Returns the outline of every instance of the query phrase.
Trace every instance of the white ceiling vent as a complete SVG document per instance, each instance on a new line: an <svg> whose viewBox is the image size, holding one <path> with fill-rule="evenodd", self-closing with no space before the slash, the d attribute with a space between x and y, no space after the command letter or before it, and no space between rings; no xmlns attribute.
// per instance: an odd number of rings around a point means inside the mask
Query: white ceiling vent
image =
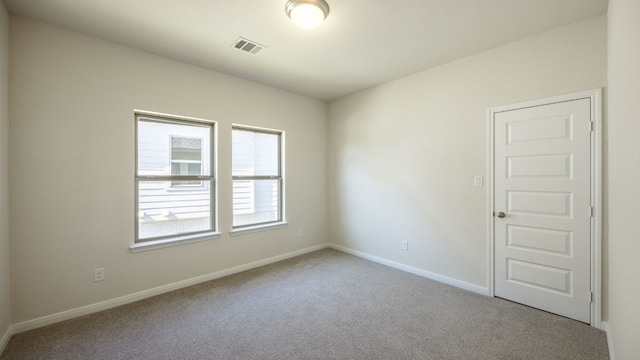
<svg viewBox="0 0 640 360"><path fill-rule="evenodd" d="M257 43L247 39L241 37L236 40L232 46L235 48L249 53L255 55L265 48L265 46L258 44Z"/></svg>

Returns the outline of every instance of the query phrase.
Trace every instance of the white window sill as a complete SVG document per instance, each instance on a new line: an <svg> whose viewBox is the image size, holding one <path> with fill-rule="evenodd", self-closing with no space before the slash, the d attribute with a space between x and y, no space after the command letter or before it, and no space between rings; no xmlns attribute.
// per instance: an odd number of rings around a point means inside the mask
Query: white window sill
<svg viewBox="0 0 640 360"><path fill-rule="evenodd" d="M289 223L285 222L275 222L277 223L272 223L260 225L244 227L236 229L231 230L230 233L231 236L235 236L263 231L274 229L287 227Z"/></svg>
<svg viewBox="0 0 640 360"><path fill-rule="evenodd" d="M134 253L151 250L175 246L192 243L199 242L216 239L220 238L221 232L209 232L209 233L190 235L179 236L168 239L159 240L136 243L130 246L130 251Z"/></svg>

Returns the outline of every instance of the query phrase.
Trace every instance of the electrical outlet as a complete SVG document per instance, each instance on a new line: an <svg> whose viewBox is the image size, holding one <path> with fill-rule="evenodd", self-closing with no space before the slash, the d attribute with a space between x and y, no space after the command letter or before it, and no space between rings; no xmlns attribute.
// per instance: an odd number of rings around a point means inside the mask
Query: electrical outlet
<svg viewBox="0 0 640 360"><path fill-rule="evenodd" d="M303 231L300 227L300 229L298 229L298 237L301 238L303 237Z"/></svg>
<svg viewBox="0 0 640 360"><path fill-rule="evenodd" d="M402 250L408 250L408 241L404 240L402 242Z"/></svg>
<svg viewBox="0 0 640 360"><path fill-rule="evenodd" d="M483 185L483 176L479 175L478 176L474 176L474 186L477 187L482 187Z"/></svg>
<svg viewBox="0 0 640 360"><path fill-rule="evenodd" d="M94 270L94 282L104 281L105 279L105 269L103 268L97 268L95 269Z"/></svg>

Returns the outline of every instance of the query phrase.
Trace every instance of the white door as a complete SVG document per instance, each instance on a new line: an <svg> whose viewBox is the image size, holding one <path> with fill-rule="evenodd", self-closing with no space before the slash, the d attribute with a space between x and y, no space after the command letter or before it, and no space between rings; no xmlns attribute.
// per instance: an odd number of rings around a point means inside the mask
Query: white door
<svg viewBox="0 0 640 360"><path fill-rule="evenodd" d="M494 205L495 295L500 297L588 323L591 319L591 134L592 125L590 100L588 98L494 113Z"/></svg>

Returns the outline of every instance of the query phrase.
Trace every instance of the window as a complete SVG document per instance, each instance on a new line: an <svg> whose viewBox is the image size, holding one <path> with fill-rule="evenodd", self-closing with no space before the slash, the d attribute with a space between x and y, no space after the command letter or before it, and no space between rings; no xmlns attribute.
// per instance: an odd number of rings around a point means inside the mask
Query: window
<svg viewBox="0 0 640 360"><path fill-rule="evenodd" d="M232 134L232 167L233 189L233 229L239 229L254 226L283 222L283 208L282 201L283 197L282 156L282 132L242 127L233 127Z"/></svg>
<svg viewBox="0 0 640 360"><path fill-rule="evenodd" d="M202 175L202 139L179 137L171 137L171 175L190 175L197 176ZM184 186L201 186L203 182L197 181L179 181L171 183L175 187Z"/></svg>
<svg viewBox="0 0 640 360"><path fill-rule="evenodd" d="M213 176L213 145L214 123L201 120L136 113L136 172L135 183L136 205L136 243L141 243L159 240L186 240L213 234L215 230L214 211L215 180Z"/></svg>

